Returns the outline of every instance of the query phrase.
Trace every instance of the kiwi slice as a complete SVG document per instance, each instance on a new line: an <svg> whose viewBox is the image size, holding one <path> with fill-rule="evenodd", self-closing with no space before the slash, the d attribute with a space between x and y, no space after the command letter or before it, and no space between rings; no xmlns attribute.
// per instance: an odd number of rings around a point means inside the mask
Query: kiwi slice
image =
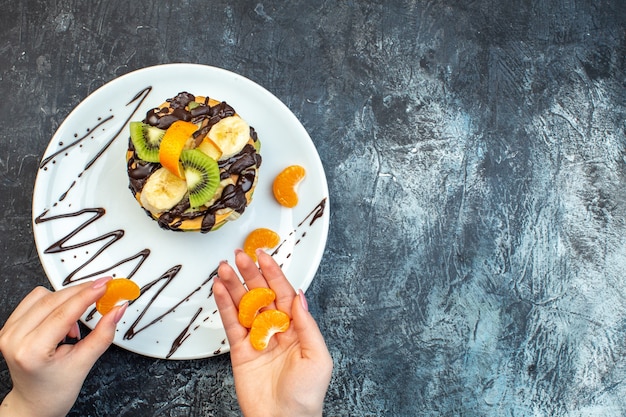
<svg viewBox="0 0 626 417"><path fill-rule="evenodd" d="M254 140L254 146L256 153L259 153L260 155L261 147L261 142L258 138L255 142Z"/></svg>
<svg viewBox="0 0 626 417"><path fill-rule="evenodd" d="M189 111L193 110L195 108L201 105L201 103L194 101L190 101L187 106Z"/></svg>
<svg viewBox="0 0 626 417"><path fill-rule="evenodd" d="M188 189L190 205L193 208L199 207L212 199L220 183L220 173L218 164L216 161L197 149L183 150L180 158L184 171Z"/></svg>
<svg viewBox="0 0 626 417"><path fill-rule="evenodd" d="M141 160L148 162L159 162L159 149L160 143L166 131L145 123L135 121L130 123L130 136L137 155Z"/></svg>

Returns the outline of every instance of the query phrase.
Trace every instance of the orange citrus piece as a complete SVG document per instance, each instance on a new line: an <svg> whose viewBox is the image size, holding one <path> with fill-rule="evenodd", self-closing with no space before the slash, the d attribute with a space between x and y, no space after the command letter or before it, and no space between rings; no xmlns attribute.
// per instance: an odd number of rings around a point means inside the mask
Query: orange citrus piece
<svg viewBox="0 0 626 417"><path fill-rule="evenodd" d="M124 278L117 278L107 282L106 287L106 291L102 297L96 301L96 309L100 314L104 315L110 311L122 300L134 300L140 296L140 287L132 280Z"/></svg>
<svg viewBox="0 0 626 417"><path fill-rule="evenodd" d="M264 228L259 228L252 231L245 239L243 247L244 252L247 254L256 262L257 258L255 251L259 248L267 249L276 247L280 242L280 237L277 233L270 229Z"/></svg>
<svg viewBox="0 0 626 417"><path fill-rule="evenodd" d="M297 186L305 176L306 172L303 166L297 165L291 165L286 168L277 175L273 183L273 193L278 203L285 207L292 208L296 206L298 202Z"/></svg>
<svg viewBox="0 0 626 417"><path fill-rule="evenodd" d="M284 332L290 327L290 317L284 312L277 310L265 310L257 315L253 322L249 335L252 346L257 350L262 350L267 347L272 336L277 333Z"/></svg>
<svg viewBox="0 0 626 417"><path fill-rule="evenodd" d="M190 122L180 120L175 122L166 130L159 147L159 161L161 165L183 180L185 178L183 169L179 159L182 151L193 133L197 130L197 126Z"/></svg>
<svg viewBox="0 0 626 417"><path fill-rule="evenodd" d="M274 291L269 288L260 287L252 289L245 293L240 302L238 308L238 318L241 325L247 328L250 328L257 314L260 309L269 305L275 300L276 296Z"/></svg>

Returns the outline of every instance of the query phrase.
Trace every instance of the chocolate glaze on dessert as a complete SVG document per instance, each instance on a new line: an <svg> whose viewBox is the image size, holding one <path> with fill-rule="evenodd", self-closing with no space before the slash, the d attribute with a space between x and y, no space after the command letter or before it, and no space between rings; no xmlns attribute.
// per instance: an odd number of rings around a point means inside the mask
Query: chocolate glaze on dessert
<svg viewBox="0 0 626 417"><path fill-rule="evenodd" d="M34 220L35 226L50 222L65 235L50 244L42 253L63 262L65 256L89 253L84 249L100 243L100 247L83 262L76 267L71 267L61 283L66 286L107 274L115 276L125 264L132 264L131 271L125 275L132 280L139 271L151 278L153 265L149 262L151 251L148 247L127 254L94 272L80 275L81 271L90 270L93 264L100 265L113 246L121 244L129 237L124 228L100 233L97 226L108 214L104 207L86 207L70 210L72 203L59 204L78 189L84 174L107 150L114 140L125 140L124 127L107 132L107 124L115 119L111 116L98 118L98 122L83 136L74 133L74 140L63 140L59 142L60 149L54 151L40 162L41 175L54 175L54 166L73 162L64 160L73 147L82 147L86 139L94 139L93 131L105 131L92 157L75 178L67 180L66 189L56 200L47 202L48 206ZM134 318L124 333L124 339L129 340L148 329L162 325L182 304L190 301L197 302L199 307L176 331L170 328L162 334L165 339L154 342L169 345L166 358L172 357L194 332L200 328L198 324L219 318L218 311L207 312L202 307L212 295L211 287L217 271L217 266L195 286L187 281L181 283L179 273L184 265L172 261L172 266L157 278L147 283L140 283L141 295L131 303L136 314L128 310L124 318ZM238 200L239 190L245 192L253 184L254 174L246 171L247 162L238 162L249 158L249 151L241 152L247 155L233 157L223 163L223 167L228 170L239 170L242 165L239 183L226 193L225 204L236 206L242 202ZM272 254L290 258L291 252L284 254L286 241L299 233L294 246L298 245L306 235L309 228L324 214L326 203L325 197L294 229ZM129 114L123 126L129 122L153 88L147 87L138 92L128 103ZM163 292L170 286L189 289L172 304L169 293L166 301L160 302ZM129 174L131 179L140 182L154 168L147 166L137 166ZM212 352L217 356L228 344L223 339L220 347ZM89 322L94 319L96 312L95 308L87 314L85 321ZM153 317L151 313L155 308L158 313L157 317L146 320L146 316ZM85 221L77 225L75 219L87 216ZM121 332L126 322L122 321L118 326ZM164 310L163 304L170 307Z"/></svg>
<svg viewBox="0 0 626 417"><path fill-rule="evenodd" d="M225 160L218 161L221 181L234 175L238 176L237 184L225 186L220 198L211 206L205 210L197 211L187 211L190 207L189 201L185 199L168 211L161 214L157 220L158 225L163 229L179 231L184 221L201 217L201 233L207 233L215 226L216 214L221 209L231 209L240 214L244 212L248 203L245 193L250 190L255 182L256 173L262 162L262 158L251 144L247 144L239 153ZM235 110L224 101L212 106L208 104L210 99L206 97L203 103L199 103L189 111L185 108L190 102L194 102L195 96L187 92L182 92L173 98L167 99L168 107L150 109L147 113L143 122L162 129L166 129L173 123L178 120L190 121L194 123L202 123L203 127L193 134L197 142L201 141L207 134L212 126L222 119L236 114ZM129 139L128 149L133 153L127 161L127 168L129 179L129 187L134 195L141 192L149 176L161 166L159 163L151 163L140 160L136 154L131 140ZM258 142L258 136L254 128L250 126L250 136L254 142ZM154 218L148 210L143 209L150 218Z"/></svg>

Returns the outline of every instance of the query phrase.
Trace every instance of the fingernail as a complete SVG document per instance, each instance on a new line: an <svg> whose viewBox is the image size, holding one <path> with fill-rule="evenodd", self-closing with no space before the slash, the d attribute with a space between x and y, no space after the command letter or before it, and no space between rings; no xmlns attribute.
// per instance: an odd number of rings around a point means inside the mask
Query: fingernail
<svg viewBox="0 0 626 417"><path fill-rule="evenodd" d="M102 277L93 282L92 286L90 287L93 289L98 289L106 285L106 283L112 279L112 277Z"/></svg>
<svg viewBox="0 0 626 417"><path fill-rule="evenodd" d="M305 297L304 292L300 289L298 290L298 294L302 306L305 311L308 311L308 303Z"/></svg>
<svg viewBox="0 0 626 417"><path fill-rule="evenodd" d="M81 335L80 328L77 322L75 324L74 322L74 327L73 332L75 335L75 339L77 340L81 340Z"/></svg>
<svg viewBox="0 0 626 417"><path fill-rule="evenodd" d="M126 302L119 308L115 314L114 321L115 324L119 323L119 322L123 316L128 306L128 302Z"/></svg>
<svg viewBox="0 0 626 417"><path fill-rule="evenodd" d="M241 248L237 248L234 250L235 256L239 254L244 252Z"/></svg>

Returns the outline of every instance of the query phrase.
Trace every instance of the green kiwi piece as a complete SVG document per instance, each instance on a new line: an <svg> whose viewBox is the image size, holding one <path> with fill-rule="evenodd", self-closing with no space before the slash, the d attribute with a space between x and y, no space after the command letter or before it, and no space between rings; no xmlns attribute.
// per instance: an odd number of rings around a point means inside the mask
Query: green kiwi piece
<svg viewBox="0 0 626 417"><path fill-rule="evenodd" d="M218 165L216 161L197 149L183 150L180 159L185 173L189 194L190 206L194 208L202 206L207 202L212 199L220 183L220 173Z"/></svg>
<svg viewBox="0 0 626 417"><path fill-rule="evenodd" d="M201 103L194 101L192 101L187 104L188 110L192 110L197 107L201 105Z"/></svg>
<svg viewBox="0 0 626 417"><path fill-rule="evenodd" d="M130 123L130 136L137 155L141 160L148 162L159 162L159 149L160 143L166 131L145 123L135 121Z"/></svg>

